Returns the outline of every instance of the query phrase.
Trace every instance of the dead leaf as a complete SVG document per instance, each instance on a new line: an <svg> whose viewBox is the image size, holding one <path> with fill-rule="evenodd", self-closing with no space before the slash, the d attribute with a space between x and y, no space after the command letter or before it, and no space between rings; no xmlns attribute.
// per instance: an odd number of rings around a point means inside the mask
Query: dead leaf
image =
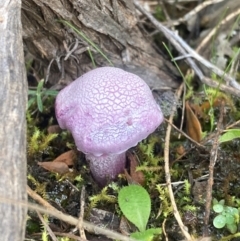
<svg viewBox="0 0 240 241"><path fill-rule="evenodd" d="M136 167L137 168L139 164L135 155L129 152L128 151L127 156L130 161L130 176L127 172L127 176L125 170L125 175L129 183L136 183L142 185L144 185L145 181L144 175L142 171L136 171Z"/></svg>
<svg viewBox="0 0 240 241"><path fill-rule="evenodd" d="M183 145L180 145L175 148L177 149L175 149L178 155L183 155L185 153L185 149Z"/></svg>
<svg viewBox="0 0 240 241"><path fill-rule="evenodd" d="M77 156L75 152L76 151L71 150L69 151L68 151L62 154L52 161L55 162L63 162L68 166L74 166L76 162Z"/></svg>
<svg viewBox="0 0 240 241"><path fill-rule="evenodd" d="M190 107L197 117L198 117L205 120L205 119L209 119L208 115L206 114L205 113L206 108L208 110L210 108L210 104L209 101L206 101L202 103L201 106L196 104L191 104L187 103L191 106Z"/></svg>
<svg viewBox="0 0 240 241"><path fill-rule="evenodd" d="M89 221L94 224L94 225L104 227L113 230L118 231L119 227L120 221L119 217L114 213L109 211L104 210L95 208L92 208L89 217ZM98 240L100 240L99 238Z"/></svg>
<svg viewBox="0 0 240 241"><path fill-rule="evenodd" d="M199 143L201 143L200 142L202 138L202 130L201 125L197 117L192 110L190 106L188 101L186 101L185 109L186 113L186 131L189 136L194 140Z"/></svg>
<svg viewBox="0 0 240 241"><path fill-rule="evenodd" d="M60 125L52 125L50 126L49 126L47 130L48 132L48 134L60 133L62 130L59 126Z"/></svg>
<svg viewBox="0 0 240 241"><path fill-rule="evenodd" d="M71 150L62 154L52 161L48 162L38 162L38 165L42 166L45 169L52 172L56 172L60 174L64 174L69 172L69 167L71 167L75 165L77 158L75 151Z"/></svg>
<svg viewBox="0 0 240 241"><path fill-rule="evenodd" d="M67 164L63 162L38 162L38 165L51 172L55 172L60 174L64 174L68 172L69 172L69 168Z"/></svg>
<svg viewBox="0 0 240 241"><path fill-rule="evenodd" d="M132 230L130 226L131 225L125 217L126 216L122 216L120 222L119 229L122 234L126 236L129 236L131 234Z"/></svg>

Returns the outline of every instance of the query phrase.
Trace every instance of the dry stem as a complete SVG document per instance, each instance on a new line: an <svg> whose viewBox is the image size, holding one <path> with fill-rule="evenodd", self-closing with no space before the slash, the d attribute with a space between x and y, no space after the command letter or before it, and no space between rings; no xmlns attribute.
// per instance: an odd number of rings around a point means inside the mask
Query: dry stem
<svg viewBox="0 0 240 241"><path fill-rule="evenodd" d="M213 175L214 171L214 167L217 160L218 151L219 143L219 137L221 132L222 126L224 109L223 102L222 103L219 120L217 126L217 132L215 137L213 141L213 145L210 151L210 157L209 172L209 176L207 188L206 193L207 193L206 198L205 211L204 224L203 235L204 237L208 237L209 235L208 225L210 214L211 205L212 201L212 188L214 181Z"/></svg>
<svg viewBox="0 0 240 241"><path fill-rule="evenodd" d="M172 188L171 181L171 177L169 167L169 147L171 130L172 126L169 124L168 124L166 133L165 142L164 154L165 166L166 183L168 188L170 198L172 206L174 211L174 215L183 234L188 241L190 241L194 240L188 232L184 224L183 223L176 204ZM183 89L183 84L182 84L179 89L177 94L179 99L179 97ZM174 112L170 115L169 122L170 123L172 123L173 122Z"/></svg>
<svg viewBox="0 0 240 241"><path fill-rule="evenodd" d="M15 205L20 205L28 208L34 211L38 211L42 213L46 213L72 225L79 225L79 220L76 218L69 215L63 213L55 208L46 201L29 187L27 187L27 191L28 195L41 204L43 207L33 204L24 202L20 202L18 201L0 197L0 201L3 202ZM137 241L134 239L130 238L108 229L97 226L91 223L84 220L83 219L82 225L84 229L91 233L108 236L108 238L115 239L123 241Z"/></svg>
<svg viewBox="0 0 240 241"><path fill-rule="evenodd" d="M156 29L160 30L171 43L182 55L186 57L186 60L191 67L195 72L198 77L202 83L206 84L209 86L216 88L234 95L240 97L240 86L235 79L228 75L223 71L211 63L201 56L194 50L178 35L163 25L148 12L139 4L137 0L134 0L134 3L138 10L142 13L149 19ZM203 74L199 67L195 63L192 58L196 59L198 61L206 67L215 73L231 85L230 86L220 83L205 76Z"/></svg>

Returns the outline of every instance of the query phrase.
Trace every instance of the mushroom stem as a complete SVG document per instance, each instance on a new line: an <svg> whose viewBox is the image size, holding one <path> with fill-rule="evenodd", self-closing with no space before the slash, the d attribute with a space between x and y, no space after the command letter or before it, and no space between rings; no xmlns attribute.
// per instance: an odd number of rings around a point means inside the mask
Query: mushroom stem
<svg viewBox="0 0 240 241"><path fill-rule="evenodd" d="M110 181L116 178L118 174L122 173L124 170L126 162L126 152L119 154L103 155L99 157L90 154L86 154L86 158L90 163L90 169L94 179L102 186L106 185L108 181Z"/></svg>

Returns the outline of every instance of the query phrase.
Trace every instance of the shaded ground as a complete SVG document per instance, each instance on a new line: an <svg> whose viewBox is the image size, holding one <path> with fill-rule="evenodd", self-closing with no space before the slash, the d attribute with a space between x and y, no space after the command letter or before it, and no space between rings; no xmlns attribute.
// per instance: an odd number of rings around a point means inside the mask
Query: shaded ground
<svg viewBox="0 0 240 241"><path fill-rule="evenodd" d="M220 213L213 210L213 199L224 200L224 209L230 207L240 209L240 186L238 180L240 168L239 143L238 135L240 110L238 82L239 78L239 14L240 4L235 1L223 1L219 3L212 2L208 7L194 2L186 3L164 3L159 4L148 1L140 1L141 7L144 3L150 13L166 26L178 32L181 37L191 46L198 49L199 54L204 57L233 78L226 84L226 78L217 76L212 68L207 67L204 62L197 62L204 74L217 84L217 88L210 88L207 84L203 85L200 75L193 76L190 72L184 58L176 62L185 77L185 90L180 88L176 91L178 84L170 85L171 94L166 94L166 90L155 90L154 94L164 113L167 120L153 135L128 152L128 160L127 171L104 189L99 188L92 178L87 163L83 154L76 151L73 140L70 133L59 130L54 112L54 101L56 92L43 92L57 82L45 84L43 90L39 84L41 78L45 78L46 67L41 66L39 72L39 64L31 55L29 58L29 86L33 91L29 97L31 104L28 110L28 185L55 208L75 217L79 216L80 210L84 210L84 219L104 228L112 229L124 235L134 232L136 228L121 217L121 212L117 203L118 192L124 186L134 183L139 183L144 186L151 198L151 212L147 228L161 228L163 233L154 240L194 240L193 237L199 240L239 240L239 212L233 215L233 220L220 228L216 228L217 224L213 224L214 218ZM157 52L160 50L168 55L162 44L164 40L174 57L181 55L173 46L172 38L167 40L148 17L142 13L138 20L147 33L153 39L151 44ZM74 227L66 222L50 217L44 217L48 227L59 236L68 236L70 240L77 240L78 231L73 234L69 233ZM30 211L26 237L41 241L41 236L44 230L35 212ZM179 220L176 214L171 197L171 191L165 183L169 183L167 172L169 167L175 203L179 212ZM218 142L225 129L237 129L228 141ZM105 236L95 235L91 232L86 232L87 240L107 240ZM80 200L80 195L84 185L86 192L85 197ZM186 232L181 232L181 221L188 228ZM169 108L175 106L172 122ZM168 141L167 129L173 125ZM179 93L179 98L173 96L174 91ZM37 85L39 90L34 93ZM81 240L86 240L81 234ZM223 90L222 85L228 87ZM84 204L83 209L79 207Z"/></svg>

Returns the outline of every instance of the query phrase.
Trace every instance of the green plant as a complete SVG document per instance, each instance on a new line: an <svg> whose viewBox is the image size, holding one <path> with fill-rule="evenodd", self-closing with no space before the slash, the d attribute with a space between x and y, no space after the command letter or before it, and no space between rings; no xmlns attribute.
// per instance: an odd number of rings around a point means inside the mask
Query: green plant
<svg viewBox="0 0 240 241"><path fill-rule="evenodd" d="M45 200L48 200L48 195L46 191L46 189L47 183L45 182L41 183L36 180L31 174L28 174L27 178L34 186L35 184L35 192L39 193Z"/></svg>
<svg viewBox="0 0 240 241"><path fill-rule="evenodd" d="M45 225L42 223L41 227L42 225L42 241L48 241L49 240L48 237L49 236L46 225ZM49 215L44 214L42 218L43 218L43 220L47 225L49 223L48 216Z"/></svg>
<svg viewBox="0 0 240 241"><path fill-rule="evenodd" d="M142 187L137 185L131 185L121 189L119 192L118 199L119 206L121 210L127 219L135 225L139 230L139 232L134 232L136 233L131 234L131 237L136 239L140 241L149 241L153 240L154 236L157 235L161 234L161 228L147 229L146 228L150 214L151 208L151 200L149 195L146 190Z"/></svg>
<svg viewBox="0 0 240 241"><path fill-rule="evenodd" d="M196 213L196 212L197 209L193 202L191 195L191 185L187 179L184 180L183 190L181 192L177 192L176 195L176 200L177 204L181 211L182 212L191 211L189 212Z"/></svg>
<svg viewBox="0 0 240 241"><path fill-rule="evenodd" d="M159 198L161 202L161 212L164 218L166 218L173 213L173 207L172 207L169 195L168 188L165 186L163 186L159 184L155 186L157 187L156 188L159 193Z"/></svg>
<svg viewBox="0 0 240 241"><path fill-rule="evenodd" d="M231 141L237 138L240 138L240 129L228 129L230 130L225 130L225 132L221 137L220 135L219 141L220 143L224 142Z"/></svg>
<svg viewBox="0 0 240 241"><path fill-rule="evenodd" d="M43 99L42 101L43 96L56 96L58 93L58 91L45 89L43 86L44 84L44 79L40 80L36 89L37 90L28 90L28 95L31 96L28 101L28 108L36 101L37 103L38 109L41 113L43 110Z"/></svg>
<svg viewBox="0 0 240 241"><path fill-rule="evenodd" d="M164 175L163 168L161 164L164 160L161 154L162 146L161 140L159 136L154 134L152 134L146 139L139 143L136 149L136 153L138 158L140 162L140 164L136 169L136 171L140 171L143 172L145 179L146 186L151 189L151 188L155 188L156 184L164 180Z"/></svg>
<svg viewBox="0 0 240 241"><path fill-rule="evenodd" d="M36 126L33 130L33 133L31 133L31 136L28 136L28 152L29 156L32 156L38 153L44 152L46 149L49 153L50 149L50 142L58 136L58 134L54 133L46 134L42 131L40 131Z"/></svg>
<svg viewBox="0 0 240 241"><path fill-rule="evenodd" d="M213 208L214 212L218 214L214 219L213 222L214 227L220 229L224 227L225 227L233 234L237 232L237 225L239 222L239 210L236 208L225 205L225 201L224 200L220 200L219 203L215 198L213 201Z"/></svg>
<svg viewBox="0 0 240 241"><path fill-rule="evenodd" d="M107 186L103 188L99 194L94 195L89 198L90 202L89 207L89 212L94 208L96 207L99 202L104 202L102 201L109 203L116 203L116 197L113 195L108 194L109 187Z"/></svg>

